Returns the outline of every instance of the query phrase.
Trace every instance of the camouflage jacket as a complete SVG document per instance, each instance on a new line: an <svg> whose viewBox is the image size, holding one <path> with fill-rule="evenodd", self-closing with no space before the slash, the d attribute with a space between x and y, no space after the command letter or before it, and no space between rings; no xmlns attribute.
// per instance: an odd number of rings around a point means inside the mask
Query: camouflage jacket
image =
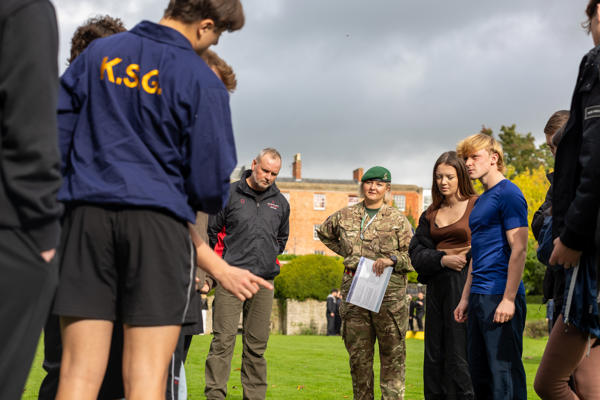
<svg viewBox="0 0 600 400"><path fill-rule="evenodd" d="M365 211L364 202L341 209L330 216L320 226L317 231L320 240L330 249L344 258L345 267L352 270L356 269L361 256L375 260L381 257L388 257L395 255L398 260L394 271L404 274L413 271L408 253L408 248L412 235L411 225L405 215L397 209L384 204L376 215L373 221L366 226L370 219ZM361 238L361 222L364 230Z"/></svg>

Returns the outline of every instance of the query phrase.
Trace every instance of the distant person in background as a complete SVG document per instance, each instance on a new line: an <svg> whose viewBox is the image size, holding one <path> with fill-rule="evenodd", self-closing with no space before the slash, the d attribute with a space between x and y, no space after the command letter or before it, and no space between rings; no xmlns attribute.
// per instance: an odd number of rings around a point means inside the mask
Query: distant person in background
<svg viewBox="0 0 600 400"><path fill-rule="evenodd" d="M419 331L423 331L423 319L425 312L425 303L424 296L423 292L418 292L417 297L415 301L415 319L417 323L417 326Z"/></svg>
<svg viewBox="0 0 600 400"><path fill-rule="evenodd" d="M468 265L471 255L471 232L469 226L469 217L477 197L463 160L453 150L440 155L433 166L432 203L421 215L417 229L411 241L410 250L411 262L418 274L418 281L427 285L425 332L425 346L423 372L425 399L473 399L474 395L467 360L467 331L465 325L455 321L452 314L460 299L468 273Z"/></svg>
<svg viewBox="0 0 600 400"><path fill-rule="evenodd" d="M337 299L338 289L332 289L331 293L327 296L326 307L327 331L327 336L335 335L335 316L337 304Z"/></svg>
<svg viewBox="0 0 600 400"><path fill-rule="evenodd" d="M10 400L21 398L42 329L47 317L58 280L58 258L56 254L60 233L59 219L63 210L56 197L61 184L60 159L58 148L56 111L58 87L58 68L57 64L58 32L55 11L52 3L46 0L3 0L0 4L0 147L0 282L0 320L2 324L0 331L0 398Z"/></svg>
<svg viewBox="0 0 600 400"><path fill-rule="evenodd" d="M336 297L335 310L335 333L336 335L340 335L341 331L341 325L342 323L340 313L340 307L342 300L341 292L338 290Z"/></svg>
<svg viewBox="0 0 600 400"><path fill-rule="evenodd" d="M415 300L412 295L408 294L407 300L409 305L409 315L408 313L409 320L408 318L409 324L409 330L413 332L415 331L415 323L414 319L415 315L415 309L416 303L415 305Z"/></svg>
<svg viewBox="0 0 600 400"><path fill-rule="evenodd" d="M330 249L344 258L345 267L341 288L342 295L346 299L361 256L374 260L373 271L376 275L381 275L387 266L393 270L378 314L343 300L340 307L340 313L342 320L342 335L348 353L353 386L354 399L361 400L372 399L374 388L373 366L374 346L376 339L379 343L381 392L383 400L404 398L405 382L405 360L406 356L405 339L408 314L406 299L407 273L412 271L408 254L408 245L412 236L412 228L405 215L396 208L386 204L385 199L390 197L391 183L391 173L385 168L378 166L371 168L363 175L360 188L364 200L357 204L343 208L330 216L318 228L317 233L321 241Z"/></svg>

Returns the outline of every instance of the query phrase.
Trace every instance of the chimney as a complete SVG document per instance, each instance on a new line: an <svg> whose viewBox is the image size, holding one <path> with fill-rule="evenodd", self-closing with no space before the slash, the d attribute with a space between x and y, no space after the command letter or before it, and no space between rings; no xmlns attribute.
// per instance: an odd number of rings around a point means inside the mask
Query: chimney
<svg viewBox="0 0 600 400"><path fill-rule="evenodd" d="M363 168L358 168L353 171L353 180L356 182L360 182L364 173L364 172Z"/></svg>
<svg viewBox="0 0 600 400"><path fill-rule="evenodd" d="M296 181L300 181L302 179L301 174L301 165L302 167L301 159L301 155L302 154L299 153L295 154L294 159L292 166L292 173L293 177Z"/></svg>

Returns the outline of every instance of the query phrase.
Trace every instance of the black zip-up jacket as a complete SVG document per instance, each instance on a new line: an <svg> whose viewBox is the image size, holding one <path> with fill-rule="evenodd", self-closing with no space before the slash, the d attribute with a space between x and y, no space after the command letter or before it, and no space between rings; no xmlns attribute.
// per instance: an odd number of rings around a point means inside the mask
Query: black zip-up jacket
<svg viewBox="0 0 600 400"><path fill-rule="evenodd" d="M445 269L441 266L441 259L446 253L442 251L436 250L436 246L431 237L430 232L430 224L426 216L426 210L420 216L418 225L409 246L409 253L412 266L418 274L417 280L423 284L427 284Z"/></svg>
<svg viewBox="0 0 600 400"><path fill-rule="evenodd" d="M583 57L571 104L570 117L565 128L565 133L557 149L552 195L553 237L560 237L563 244L572 249L579 250L586 250L594 248L594 238L600 201L600 45Z"/></svg>
<svg viewBox="0 0 600 400"><path fill-rule="evenodd" d="M289 204L274 183L265 192L258 194L249 187L246 180L252 172L247 169L240 180L231 184L230 195L227 206L217 214L209 216L208 233L210 246L214 248L217 241L217 235L225 228L223 259L231 265L245 269L265 279L272 279L279 274L279 267L276 261L277 256L284 251L289 234L289 217L290 209Z"/></svg>
<svg viewBox="0 0 600 400"><path fill-rule="evenodd" d="M40 252L57 247L60 232L59 218L62 213L62 205L55 199L61 184L57 135L56 111L58 90L58 68L57 64L58 34L54 9L48 0L1 0L0 5L0 180L0 229L20 229L32 238Z"/></svg>
<svg viewBox="0 0 600 400"><path fill-rule="evenodd" d="M441 258L447 253L436 249L436 245L431 237L430 230L430 223L427 217L425 210L420 216L418 225L409 246L409 253L412 266L418 274L417 279L421 284L427 284L440 279L453 271L449 270L441 265ZM467 270L471 257L470 250L466 256L467 260L465 267Z"/></svg>

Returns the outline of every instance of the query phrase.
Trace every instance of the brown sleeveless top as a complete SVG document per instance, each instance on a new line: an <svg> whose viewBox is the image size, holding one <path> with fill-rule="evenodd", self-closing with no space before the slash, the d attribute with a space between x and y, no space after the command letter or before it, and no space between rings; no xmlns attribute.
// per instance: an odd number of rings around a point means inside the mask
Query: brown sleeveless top
<svg viewBox="0 0 600 400"><path fill-rule="evenodd" d="M440 228L435 223L435 221L438 210L436 210L428 216L430 227L430 236L436 245L436 249L445 251L449 254L466 254L470 248L471 242L471 232L469 226L469 216L474 206L477 196L470 198L463 216L457 221L449 225Z"/></svg>

